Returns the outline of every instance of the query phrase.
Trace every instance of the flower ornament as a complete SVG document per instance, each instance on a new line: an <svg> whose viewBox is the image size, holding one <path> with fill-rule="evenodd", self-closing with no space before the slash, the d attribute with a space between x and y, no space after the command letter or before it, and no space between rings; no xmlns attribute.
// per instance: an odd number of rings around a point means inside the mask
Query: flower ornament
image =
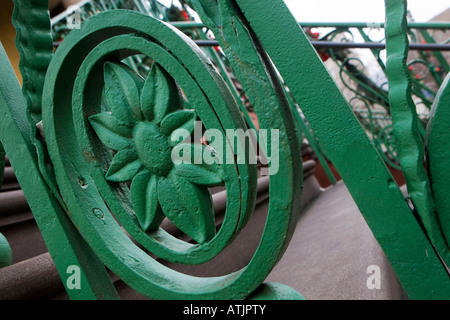
<svg viewBox="0 0 450 320"><path fill-rule="evenodd" d="M107 62L104 66L104 99L110 111L96 114L89 117L90 125L102 143L115 152L105 177L110 182L131 182L130 191L132 204L139 224L143 231L150 232L157 230L166 216L172 223L198 243L204 243L215 237L215 223L212 199L208 187L223 184L221 166L216 164L171 161L174 147L182 146L181 150L204 152L210 147L197 143L186 143L174 140L180 135L180 129L192 135L198 117L195 110L183 109L183 100L177 85L171 76L155 62L146 80L122 63Z"/></svg>

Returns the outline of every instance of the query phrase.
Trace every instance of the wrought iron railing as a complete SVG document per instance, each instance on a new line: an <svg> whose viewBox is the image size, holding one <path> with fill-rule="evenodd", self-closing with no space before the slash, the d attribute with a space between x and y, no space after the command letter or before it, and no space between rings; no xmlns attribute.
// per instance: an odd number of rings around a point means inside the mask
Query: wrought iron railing
<svg viewBox="0 0 450 320"><path fill-rule="evenodd" d="M329 43L355 26L365 41L372 42L361 25L340 25L324 39L334 48L319 49L339 66L339 77L355 97L345 98L317 53L319 47L293 18L283 1L263 0L208 1L186 0L214 35L221 51L201 51L194 41L209 41L199 25L187 36L172 25L161 20L161 6L139 7L139 1L132 2L140 12L108 9L126 2L89 2L87 11L105 11L88 18L78 30L70 31L55 51L46 1L17 0L13 19L17 32L17 46L21 55L22 89L18 84L4 51L0 51L0 137L51 254L71 298L118 298L105 266L140 293L155 299L244 299L258 288L284 253L297 223L302 189L301 151L302 131L326 166L327 159L333 163L411 299L448 298L450 290L449 210L446 196L448 135L449 76L443 78L448 66L439 51L431 51L440 65L432 64L424 49L446 49L447 43L435 45L424 27L414 34L408 31L406 1L386 0L386 64L379 54L380 47L370 47L389 85L377 84L358 67L358 59ZM257 165L249 161L254 150L242 147L243 141L214 141L194 134L196 120L202 120L203 130L244 130L253 125L244 99L249 101L257 116L259 130L277 129L280 133L261 153L268 157L269 146L279 145L278 172L270 174L269 205L266 224L258 247L248 265L239 271L215 277L196 277L176 271L159 262L155 256L170 262L196 265L211 260L229 245L246 224L253 211L257 185ZM226 214L217 231L209 188L221 185L226 189ZM187 158L199 151L213 159L211 163L173 162L170 155L180 147ZM404 197L386 166L386 161L402 170L406 181L408 196ZM431 45L418 44L419 57L408 64L409 35L419 34ZM270 285L272 298L304 298L285 286ZM168 234L160 225L166 218L191 240L187 241ZM419 65L427 68L436 87L423 85L424 76L410 76ZM220 146L231 154L231 162L226 164L215 161ZM79 272L82 289L72 290L69 272ZM430 112L422 119L416 110L419 102ZM236 146L246 151L239 157ZM58 23L53 23L53 30L59 33Z"/></svg>
<svg viewBox="0 0 450 320"><path fill-rule="evenodd" d="M377 31L379 35L384 33L385 23L300 23L309 36L312 44L324 59L330 58L340 68L335 78L351 95L345 96L361 123L389 166L400 171L390 112L385 61L381 55L385 52L384 38L372 39L370 34ZM411 51L407 64L411 72L412 90L417 105L424 106L418 111L421 124L420 131L423 140L430 109L438 90L450 68L442 52L450 51L449 36L446 32L450 29L450 23L441 22L419 23L408 21L408 32L410 39L409 47ZM158 2L151 2L151 6L145 2L134 1L124 2L108 2L108 5L100 1L89 0L79 3L81 20L104 11L122 8L132 9L168 22L187 33L200 47L206 47L205 51L219 69L233 93L248 126L256 130L255 124L248 111L252 109L246 96L234 75L226 58L221 52L210 47L217 47L219 43L207 35L208 30L203 23L195 21L184 2L181 8L174 6L168 8ZM334 184L336 180L322 146L315 136L298 106L291 96L287 95L293 108L297 124L301 128L304 139L313 150L324 170L329 181ZM61 41L68 30L67 18L72 12L66 11L52 19L52 28L55 41ZM355 49L365 49L371 52L379 69L365 70L365 64L358 55L354 54ZM151 63L145 63L140 57L136 56L129 59L129 65L146 77ZM327 34L314 33L315 28L325 28ZM361 40L355 40L355 36L359 36ZM374 80L374 75L379 78Z"/></svg>

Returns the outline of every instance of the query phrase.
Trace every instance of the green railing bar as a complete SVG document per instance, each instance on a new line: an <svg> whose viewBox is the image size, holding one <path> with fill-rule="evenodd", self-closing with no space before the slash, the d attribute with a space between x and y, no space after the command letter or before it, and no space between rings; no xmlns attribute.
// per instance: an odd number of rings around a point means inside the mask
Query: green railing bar
<svg viewBox="0 0 450 320"><path fill-rule="evenodd" d="M50 20L50 25L52 26L61 20L67 17L70 12L72 11L66 10L57 15ZM77 7L81 7L89 3L92 4L92 0L82 0L76 4Z"/></svg>
<svg viewBox="0 0 450 320"><path fill-rule="evenodd" d="M242 102L241 98L240 98L236 87L232 81L229 75L223 62L220 58L217 52L213 48L208 48L210 53L215 61L224 79L228 85L232 93L235 98L237 104L248 126L256 131L256 128L246 108ZM205 38L205 34L200 31L200 36L202 39ZM258 136L255 137L255 139L258 140Z"/></svg>
<svg viewBox="0 0 450 320"><path fill-rule="evenodd" d="M374 50L377 49L381 50L386 48L385 43L371 42L343 42L321 41L311 41L311 44L317 49L325 48L332 49L354 49L358 48L363 49L370 49ZM409 45L409 50L444 51L450 51L450 45L444 44L419 44L413 43ZM220 44L214 40L195 40L196 44L202 47L213 46L217 46Z"/></svg>
<svg viewBox="0 0 450 320"><path fill-rule="evenodd" d="M306 121L303 117L301 117L299 112L297 109L297 103L295 103L291 95L287 91L285 86L283 84L283 89L288 101L291 106L293 115L294 115L294 120L296 124L300 127L301 133L303 133L308 141L311 148L317 157L318 160L322 166L326 175L328 178L331 184L335 185L337 181L329 165L327 160L324 156L323 152L321 148L318 144L314 135L310 128L307 126ZM301 142L301 136L300 139Z"/></svg>
<svg viewBox="0 0 450 320"><path fill-rule="evenodd" d="M444 68L445 73L450 71L450 66L447 61L440 52L433 52L433 53L439 62L442 68ZM432 36L430 36L428 32L425 30L420 30L420 33L424 38L427 44L433 44L436 42L435 41ZM440 79L439 84L442 84L442 80L439 76L438 78ZM437 72L433 69L433 70L430 71L433 73Z"/></svg>
<svg viewBox="0 0 450 320"><path fill-rule="evenodd" d="M331 22L298 22L303 27L317 28L319 27L342 28L384 28L386 23L382 22ZM408 24L408 28L421 29L450 29L450 22L436 22L428 23L412 22ZM199 22L186 22L171 22L172 25L178 28L199 28L206 27L203 23Z"/></svg>
<svg viewBox="0 0 450 320"><path fill-rule="evenodd" d="M66 281L69 276L67 272L68 267L74 265L80 268L81 285L84 290L67 290L70 299L118 299L106 270L70 221L67 214L55 198L40 171L37 156L33 150L32 135L32 127L27 115L25 98L21 93L21 89L5 51L0 43L0 62L2 66L0 70L0 111L2 115L0 119L0 139L9 158L21 187L25 194L30 207L64 285L67 285Z"/></svg>
<svg viewBox="0 0 450 320"><path fill-rule="evenodd" d="M282 1L260 0L257 6L247 0L236 0L238 5L269 55L297 101L300 105L314 132L325 146L328 154L347 186L361 212L384 251L407 293L411 299L443 298L448 296L450 285L447 273L421 229L388 169L359 123L339 89L332 81L328 81L330 75L309 44L309 40L299 27ZM282 22L283 30L280 34L267 20ZM291 62L298 55L297 63ZM381 195L384 201L379 201Z"/></svg>

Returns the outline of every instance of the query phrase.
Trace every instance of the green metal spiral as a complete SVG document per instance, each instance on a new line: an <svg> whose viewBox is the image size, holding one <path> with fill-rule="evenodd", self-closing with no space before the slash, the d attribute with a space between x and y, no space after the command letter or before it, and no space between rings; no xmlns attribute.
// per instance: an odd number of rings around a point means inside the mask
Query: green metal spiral
<svg viewBox="0 0 450 320"><path fill-rule="evenodd" d="M230 92L203 53L182 33L160 21L135 12L116 10L100 14L86 21L81 28L70 33L61 44L50 65L44 88L44 119L47 144L63 199L68 206L71 219L104 264L136 290L152 298L244 298L263 281L283 252L296 221L298 196L301 179L285 180L301 170L300 153L283 144L279 157L286 163L280 166L280 173L274 176L273 184L286 190L273 199L260 245L249 265L240 271L221 277L199 278L183 274L166 267L136 246L122 230L110 212L114 214L130 235L152 253L170 261L192 264L197 264L211 259L231 241L246 222L253 209L256 176L255 166L247 163L224 165L221 177L227 189L227 209L224 222L215 236L202 238L194 245L173 238L160 229L147 234L135 218L136 207L129 195L126 185L114 183L113 174L114 158L99 142L105 142L111 147L120 140L105 140L105 131L93 130L87 118L99 120L103 92L117 100L120 96L117 90L107 89L111 68L109 62L114 62L115 78L130 79L114 83L127 91L130 105L136 105L136 99L131 99L134 88L142 88L138 77L132 75L131 71L117 63L128 56L137 53L148 55L176 81L206 127L222 130L244 128L244 124ZM174 200L175 194L159 183L158 196L163 201L162 208L167 217L172 217L165 205ZM177 191L185 199L185 206L193 205L193 199L187 201L189 190L187 186ZM126 109L111 109L113 115L125 114ZM162 180L167 174L165 169L158 173ZM156 123L141 128L155 128ZM141 141L136 141L135 148L140 148ZM138 139L139 128L132 139ZM145 83L141 95L146 95ZM123 122L131 118L120 116ZM160 123L163 131L165 118ZM188 231L189 227L184 224L183 230ZM124 175L118 181L127 180ZM146 160L138 156L145 165Z"/></svg>

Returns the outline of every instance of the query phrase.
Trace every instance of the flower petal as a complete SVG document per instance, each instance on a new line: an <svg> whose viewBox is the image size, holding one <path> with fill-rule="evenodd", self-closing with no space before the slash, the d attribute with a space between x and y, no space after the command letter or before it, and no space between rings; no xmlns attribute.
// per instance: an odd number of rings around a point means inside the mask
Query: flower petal
<svg viewBox="0 0 450 320"><path fill-rule="evenodd" d="M213 186L223 185L222 172L222 167L214 159L215 155L215 151L212 147L201 144L182 144L190 149L190 151L184 153L182 162L174 161L175 169L175 173L179 176L184 178L190 182L198 185ZM197 156L201 154L201 157Z"/></svg>
<svg viewBox="0 0 450 320"><path fill-rule="evenodd" d="M127 148L131 146L131 138L132 132L130 128L124 123L108 113L100 113L89 117L89 122L99 138L105 145L111 149L116 150L121 150Z"/></svg>
<svg viewBox="0 0 450 320"><path fill-rule="evenodd" d="M213 205L211 194L207 188L197 186L192 184L185 179L176 175L173 170L166 178L160 178L158 182L158 198L164 213L171 222L178 228L198 243L202 244L212 239L215 235L215 223Z"/></svg>
<svg viewBox="0 0 450 320"><path fill-rule="evenodd" d="M171 76L161 67L156 63L154 63L148 77L145 81L142 91L140 103L142 112L146 120L153 121L158 125L161 121L168 113L181 108L183 104L181 93L177 85Z"/></svg>
<svg viewBox="0 0 450 320"><path fill-rule="evenodd" d="M182 129L186 130L186 135L191 135L195 128L195 122L197 119L197 113L193 110L179 110L169 114L162 120L161 125L161 130L165 135L169 137L174 131L178 129ZM180 141L173 141L170 137L169 141L177 143ZM180 135L179 131L176 135Z"/></svg>
<svg viewBox="0 0 450 320"><path fill-rule="evenodd" d="M109 106L113 115L128 125L132 125L137 120L142 120L143 118L140 108L140 93L144 84L144 80L139 75L126 65L122 63L118 63L106 62L104 66L104 77L105 85L104 92L107 105Z"/></svg>
<svg viewBox="0 0 450 320"><path fill-rule="evenodd" d="M151 175L149 171L143 169L133 180L130 187L132 204L138 220L141 227L144 232L150 232L154 231L158 228L165 217L160 205L158 201L157 190L158 179L155 175Z"/></svg>
<svg viewBox="0 0 450 320"><path fill-rule="evenodd" d="M142 168L143 166L142 162L138 158L136 152L133 150L126 149L118 152L114 157L110 167L106 175L106 179L113 182L126 182L132 180L136 175Z"/></svg>

